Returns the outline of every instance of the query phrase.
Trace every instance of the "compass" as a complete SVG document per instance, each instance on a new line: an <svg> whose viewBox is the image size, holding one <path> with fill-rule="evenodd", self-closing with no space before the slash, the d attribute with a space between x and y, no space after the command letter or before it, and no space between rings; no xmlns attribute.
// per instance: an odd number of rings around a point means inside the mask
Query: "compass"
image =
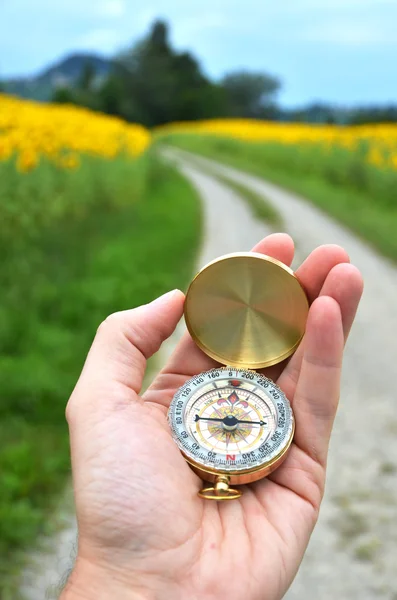
<svg viewBox="0 0 397 600"><path fill-rule="evenodd" d="M198 494L203 498L217 500L230 500L240 497L242 492L229 486L251 483L268 475L283 463L292 442L294 431L294 416L288 399L272 380L263 374L263 369L287 359L296 350L303 336L308 312L308 303L305 292L291 269L275 259L256 253L237 253L221 257L205 266L194 278L187 292L184 311L187 328L198 347L221 365L192 377L175 394L168 412L168 418L174 440L193 471L211 485L206 485Z"/></svg>

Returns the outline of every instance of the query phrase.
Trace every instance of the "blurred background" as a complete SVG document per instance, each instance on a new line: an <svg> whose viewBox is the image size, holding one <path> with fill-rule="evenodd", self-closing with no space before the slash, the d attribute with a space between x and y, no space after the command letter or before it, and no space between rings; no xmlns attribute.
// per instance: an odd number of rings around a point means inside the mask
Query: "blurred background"
<svg viewBox="0 0 397 600"><path fill-rule="evenodd" d="M98 324L110 313L145 303L174 287L185 289L196 268L208 259L232 250L248 250L262 234L285 230L297 241L297 263L320 243L341 243L363 272L367 290L347 352L341 410L331 451L327 496L319 524L298 577L287 596L292 600L306 597L396 600L395 559L397 552L397 421L393 414L397 281L397 4L392 0L286 0L282 3L254 0L176 0L147 2L123 0L50 1L0 0L0 600L34 600L55 593L69 563L76 533L70 491L70 461L64 409ZM172 349L173 341L150 366L152 376ZM227 214L225 228L215 228Z"/></svg>

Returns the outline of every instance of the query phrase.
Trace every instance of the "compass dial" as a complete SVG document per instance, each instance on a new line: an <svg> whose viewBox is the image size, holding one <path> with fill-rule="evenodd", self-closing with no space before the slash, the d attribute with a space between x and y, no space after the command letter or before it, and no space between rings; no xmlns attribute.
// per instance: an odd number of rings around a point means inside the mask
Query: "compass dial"
<svg viewBox="0 0 397 600"><path fill-rule="evenodd" d="M256 372L228 367L205 372L189 380L178 391L174 397L169 410L169 420L174 438L179 447L188 460L209 470L222 473L239 473L262 467L271 462L287 449L291 441L293 429L293 415L288 401L284 394L271 380Z"/></svg>

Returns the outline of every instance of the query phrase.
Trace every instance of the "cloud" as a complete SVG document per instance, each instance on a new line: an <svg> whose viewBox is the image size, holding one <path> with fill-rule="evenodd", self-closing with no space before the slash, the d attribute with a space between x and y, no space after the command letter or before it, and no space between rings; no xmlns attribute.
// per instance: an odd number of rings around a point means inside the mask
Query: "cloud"
<svg viewBox="0 0 397 600"><path fill-rule="evenodd" d="M183 32L188 40L191 36L204 31L224 29L228 29L230 25L221 13L209 13L205 12L204 14L193 17L188 17L182 18L177 22L177 26L180 31Z"/></svg>
<svg viewBox="0 0 397 600"><path fill-rule="evenodd" d="M126 11L126 5L124 0L103 0L100 4L98 13L100 16L112 18L119 18L125 15Z"/></svg>
<svg viewBox="0 0 397 600"><path fill-rule="evenodd" d="M351 11L351 9L362 9L367 8L374 9L375 12L389 6L395 8L395 0L324 0L319 3L318 0L299 0L298 2L295 0L287 0L284 3L284 10L286 10L286 3L288 6L288 10L292 9L297 12L305 11L309 9L318 12L346 12Z"/></svg>
<svg viewBox="0 0 397 600"><path fill-rule="evenodd" d="M323 23L316 26L311 26L302 32L301 39L312 42L321 42L331 44L339 44L353 46L378 45L381 44L397 44L397 37L392 31L388 32L380 27L375 27L369 23L350 23L344 22Z"/></svg>
<svg viewBox="0 0 397 600"><path fill-rule="evenodd" d="M119 32L115 29L107 28L98 28L90 31L78 38L75 43L76 47L85 50L95 50L104 53L113 52L120 44Z"/></svg>
<svg viewBox="0 0 397 600"><path fill-rule="evenodd" d="M173 28L175 40L179 46L191 46L192 42L197 45L200 42L210 43L211 39L213 44L218 40L218 36L222 34L229 33L235 29L235 23L227 20L227 18L220 13L214 12L206 12L195 16L187 16L179 18L175 23Z"/></svg>
<svg viewBox="0 0 397 600"><path fill-rule="evenodd" d="M127 5L126 0L61 0L57 3L50 0L35 0L34 5L26 7L27 0L14 0L16 4L18 1L21 5L20 9L25 11L31 9L34 15L36 10L44 11L48 14L54 17L61 14L62 18L74 19L102 17L107 18L118 18L123 16L127 11Z"/></svg>

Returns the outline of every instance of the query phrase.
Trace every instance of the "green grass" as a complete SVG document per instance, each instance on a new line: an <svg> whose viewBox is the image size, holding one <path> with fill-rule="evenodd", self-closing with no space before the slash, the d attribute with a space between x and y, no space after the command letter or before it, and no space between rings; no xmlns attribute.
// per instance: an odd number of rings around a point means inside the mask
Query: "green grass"
<svg viewBox="0 0 397 600"><path fill-rule="evenodd" d="M1 244L0 282L2 286L0 306L0 488L0 599L15 599L15 577L20 567L21 550L29 547L48 527L48 517L70 473L68 434L64 416L66 402L73 388L98 325L110 313L142 304L175 287L185 288L191 276L196 252L200 241L201 215L198 199L190 185L171 167L162 163L151 153L135 162L121 158L111 162L99 159L84 160L79 171L59 172L51 164L43 164L35 171L23 175L17 174L13 164L0 164L0 192L4 234Z"/></svg>
<svg viewBox="0 0 397 600"><path fill-rule="evenodd" d="M212 136L177 134L163 137L163 141L265 178L275 183L300 194L349 228L387 257L397 261L397 173L389 169L379 169L366 163L358 153L351 153L339 149L327 153L314 146L300 148L278 144L251 143Z"/></svg>
<svg viewBox="0 0 397 600"><path fill-rule="evenodd" d="M230 177L223 175L200 162L199 165L200 169L203 170L216 177L216 179L235 192L239 197L245 201L250 208L254 217L280 231L283 227L283 221L280 214L270 201L263 196L258 194L248 187L231 179Z"/></svg>
<svg viewBox="0 0 397 600"><path fill-rule="evenodd" d="M218 174L216 178L233 190L238 196L245 200L251 209L253 216L277 229L282 229L283 225L282 217L273 205L261 195L258 194L246 186L231 179L226 176L222 176Z"/></svg>

